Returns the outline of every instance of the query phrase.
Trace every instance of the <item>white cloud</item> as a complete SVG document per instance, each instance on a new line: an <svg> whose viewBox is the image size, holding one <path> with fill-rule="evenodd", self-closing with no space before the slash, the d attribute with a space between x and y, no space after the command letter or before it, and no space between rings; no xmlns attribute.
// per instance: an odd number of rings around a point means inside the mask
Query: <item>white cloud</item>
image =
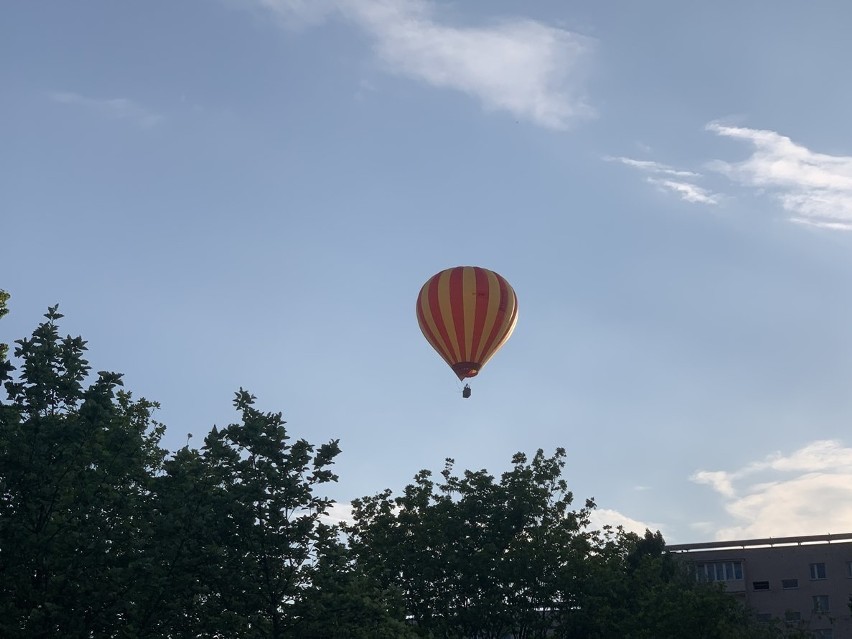
<svg viewBox="0 0 852 639"><path fill-rule="evenodd" d="M709 485L722 496L725 509L733 517L734 523L717 529L716 539L723 540L847 532L852 530L852 449L832 439L813 442L788 455L776 453L732 471L700 471L691 476L693 481Z"/></svg>
<svg viewBox="0 0 852 639"><path fill-rule="evenodd" d="M735 493L730 473L723 471L699 471L693 475L691 479L697 483L710 485L715 490L726 497L734 497Z"/></svg>
<svg viewBox="0 0 852 639"><path fill-rule="evenodd" d="M693 183L694 180L702 178L700 174L693 171L678 169L659 162L647 160L640 160L621 156L617 157L607 156L604 160L620 163L648 174L647 181L663 191L674 193L687 202L713 205L719 203L719 196L708 190Z"/></svg>
<svg viewBox="0 0 852 639"><path fill-rule="evenodd" d="M621 526L627 531L636 533L640 535L644 534L645 530L648 529L654 531L658 530L662 527L656 524L647 523L634 519L615 510L609 509L596 508L591 512L590 519L590 528L597 530L602 529L604 525L609 525L614 527Z"/></svg>
<svg viewBox="0 0 852 639"><path fill-rule="evenodd" d="M720 136L745 141L751 144L754 150L747 159L737 162L714 160L707 163L708 168L724 175L734 182L775 198L790 215L789 220L799 225L837 231L852 231L852 156L837 156L815 152L774 131L724 125L718 122L710 122L705 128ZM695 184L696 179L702 177L699 173L677 169L665 164L649 160L638 160L627 157L605 157L609 161L616 161L647 174L647 181L659 189L677 194L686 201L705 204L719 204L721 196Z"/></svg>
<svg viewBox="0 0 852 639"><path fill-rule="evenodd" d="M261 6L274 12L280 17L305 22L316 22L335 13L356 25L370 37L376 54L388 71L420 80L436 87L456 90L477 98L486 109L504 111L548 128L565 129L577 120L594 114L581 93L582 63L593 48L592 40L572 32L527 19L506 19L486 26L472 27L443 25L434 16L435 3L424 0L325 0L316 4L302 0L254 0Z"/></svg>
<svg viewBox="0 0 852 639"><path fill-rule="evenodd" d="M330 506L326 514L322 518L324 522L330 525L343 523L350 524L354 523L351 505L349 502L336 502Z"/></svg>
<svg viewBox="0 0 852 639"><path fill-rule="evenodd" d="M792 455L785 457L779 453L771 456L765 462L756 464L751 467L760 470L765 465L774 470L789 471L821 471L828 468L846 467L852 470L852 448L844 448L836 440L818 440L796 451Z"/></svg>
<svg viewBox="0 0 852 639"><path fill-rule="evenodd" d="M759 189L776 197L784 208L792 214L791 221L817 227L838 230L849 230L852 226L852 156L834 156L815 152L793 142L790 138L772 131L722 125L712 121L706 128L720 136L747 141L754 147L751 157L739 162L713 161L710 166L738 183Z"/></svg>
<svg viewBox="0 0 852 639"><path fill-rule="evenodd" d="M844 231L852 230L852 223L834 222L822 222L795 217L790 218L790 222L807 226L812 226L812 227Z"/></svg>
<svg viewBox="0 0 852 639"><path fill-rule="evenodd" d="M643 160L639 160L622 156L616 157L608 156L603 159L610 161L619 162L628 166L647 172L655 174L668 175L679 177L700 177L698 173L690 171L676 169L667 165L655 161Z"/></svg>
<svg viewBox="0 0 852 639"><path fill-rule="evenodd" d="M718 204L718 196L703 188L689 182L666 179L648 178L649 182L657 186L662 190L676 193L684 200L692 203L713 204Z"/></svg>
<svg viewBox="0 0 852 639"><path fill-rule="evenodd" d="M145 127L154 126L162 120L162 116L153 112L133 101L125 98L98 99L88 97L72 92L56 92L48 94L51 100L62 104L75 105L110 118L128 120Z"/></svg>

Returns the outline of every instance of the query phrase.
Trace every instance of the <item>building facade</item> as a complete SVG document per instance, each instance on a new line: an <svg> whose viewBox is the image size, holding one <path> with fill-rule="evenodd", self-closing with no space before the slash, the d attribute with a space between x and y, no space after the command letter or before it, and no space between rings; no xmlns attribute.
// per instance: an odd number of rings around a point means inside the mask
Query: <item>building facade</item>
<svg viewBox="0 0 852 639"><path fill-rule="evenodd" d="M819 639L852 639L852 616L849 605L852 594L852 533L846 534L759 539L676 545L669 545L668 550L679 555L693 566L699 579L724 583L727 591L740 599L763 619L780 618L789 626L809 630Z"/></svg>

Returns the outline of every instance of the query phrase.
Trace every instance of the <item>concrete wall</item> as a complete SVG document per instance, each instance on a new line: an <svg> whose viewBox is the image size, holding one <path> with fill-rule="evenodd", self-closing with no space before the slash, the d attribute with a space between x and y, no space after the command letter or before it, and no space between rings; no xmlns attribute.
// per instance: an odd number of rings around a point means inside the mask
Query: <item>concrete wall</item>
<svg viewBox="0 0 852 639"><path fill-rule="evenodd" d="M754 540L669 546L669 550L695 565L717 562L742 561L742 579L724 580L727 590L744 601L759 614L780 618L800 616L800 620L791 620L792 624L806 629L827 631L822 636L837 639L852 639L852 615L849 608L849 601L852 594L852 534L836 536L819 536ZM822 612L815 610L814 599L827 596L828 610ZM811 564L824 564L824 576L812 573Z"/></svg>

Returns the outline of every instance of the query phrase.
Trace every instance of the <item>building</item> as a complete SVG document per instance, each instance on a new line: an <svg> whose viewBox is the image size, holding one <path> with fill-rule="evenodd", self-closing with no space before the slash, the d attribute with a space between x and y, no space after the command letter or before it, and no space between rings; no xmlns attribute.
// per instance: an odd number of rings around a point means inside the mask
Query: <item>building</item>
<svg viewBox="0 0 852 639"><path fill-rule="evenodd" d="M667 550L680 555L694 567L699 579L724 583L728 592L739 598L763 619L780 618L790 626L809 630L820 639L852 639L852 616L849 605L852 594L852 533L844 534L759 539L675 545L669 545Z"/></svg>

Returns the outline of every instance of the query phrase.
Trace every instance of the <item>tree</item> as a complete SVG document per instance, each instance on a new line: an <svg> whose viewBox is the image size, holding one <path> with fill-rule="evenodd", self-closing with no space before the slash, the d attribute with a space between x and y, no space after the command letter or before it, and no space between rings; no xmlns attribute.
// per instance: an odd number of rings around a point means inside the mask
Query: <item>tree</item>
<svg viewBox="0 0 852 639"><path fill-rule="evenodd" d="M668 552L660 533L638 536L619 529L588 530L592 499L576 510L562 475L566 451L513 456L511 469L497 479L483 469L456 474L449 458L436 483L425 469L395 498L390 490L353 502L355 523L341 530L322 521L331 501L318 493L324 484L338 480L331 468L340 451L337 439L318 447L289 435L281 414L257 410L254 396L241 388L233 401L241 419L223 428L213 427L200 450L186 446L171 455L159 446L165 427L153 419L156 403L130 396L117 372L91 373L82 338L60 337L57 324L62 315L52 306L31 337L16 341L17 374L9 363L3 370L7 400L0 402L0 636L6 638L223 638L383 639L416 637L486 639L697 637L727 639L783 636L779 627L760 624L720 589L699 582ZM0 316L7 300L0 295Z"/></svg>
<svg viewBox="0 0 852 639"><path fill-rule="evenodd" d="M566 451L559 448L551 458L539 450L530 462L521 452L514 456L512 470L503 474L498 482L485 471L467 471L460 477L453 475L453 460L448 459L439 484L432 482L430 471L421 471L400 497L392 498L389 491L353 502L354 524L348 529L353 550L362 568L383 587L402 591L408 614L422 636L494 639L508 635L520 638L543 637L572 616L580 592L585 558L589 551L588 536L581 530L587 523L592 501L578 511L570 510L573 497L561 476Z"/></svg>
<svg viewBox="0 0 852 639"><path fill-rule="evenodd" d="M16 341L19 375L6 380L7 401L0 403L0 636L12 638L63 637L299 637L298 625L310 616L312 598L328 609L337 598L332 573L339 565L331 559L339 554L336 530L320 521L331 501L316 494L318 486L337 479L329 469L340 450L336 439L317 448L302 439L291 441L280 413L263 413L254 407L255 398L241 388L235 399L241 422L210 432L201 451L185 447L171 456L158 445L165 427L152 419L156 403L135 399L122 388L121 375L103 371L92 377L83 338L60 338L57 323L63 317L54 306L29 338ZM366 620L374 626L386 619L380 614ZM360 621L356 616L347 622L354 629ZM358 587L353 573L349 575L353 588ZM385 605L378 598L373 609Z"/></svg>
<svg viewBox="0 0 852 639"><path fill-rule="evenodd" d="M152 570L143 551L151 532L146 518L151 501L149 478L161 468L164 452L158 445L163 429L150 419L155 404L144 399L134 401L129 393L121 390L121 375L103 371L86 387L90 368L83 356L86 346L81 337L60 339L56 323L62 316L53 306L30 338L16 341L15 356L21 360L19 379L5 382L8 402L0 403L0 622L0 635L7 637L72 637L113 636L117 627L132 628L145 597L146 576Z"/></svg>
<svg viewBox="0 0 852 639"><path fill-rule="evenodd" d="M306 590L301 600L295 607L296 622L294 635L302 639L415 639L417 635L412 627L406 622L404 606L400 594L392 590L384 590L366 576L361 569L352 559L349 549L335 538L330 538L318 561L311 584Z"/></svg>
<svg viewBox="0 0 852 639"><path fill-rule="evenodd" d="M0 382L3 382L7 377L12 368L11 364L7 361L8 353L8 344L0 343ZM8 300L10 296L9 293L2 289L0 289L0 320L9 312L7 305Z"/></svg>
<svg viewBox="0 0 852 639"><path fill-rule="evenodd" d="M333 532L320 519L332 501L314 493L319 485L338 479L329 468L340 451L337 439L316 448L303 439L291 442L280 413L261 412L254 407L255 397L241 388L234 401L242 421L210 432L201 451L183 450L166 464L166 475L162 480L161 502L166 510L179 515L163 521L181 552L166 561L184 582L180 601L172 598L174 623L180 625L188 635L278 638L288 636L296 622L293 606L305 597L316 563Z"/></svg>
<svg viewBox="0 0 852 639"><path fill-rule="evenodd" d="M453 460L447 460L440 483L434 483L428 470L421 471L397 498L388 490L353 502L354 524L348 528L352 550L363 573L382 588L401 591L407 614L420 636L462 639L537 639L547 637L567 639L636 639L683 636L718 639L781 637L780 627L759 623L739 602L712 585L698 582L685 565L665 551L665 543L660 532L639 536L620 529L589 530L589 515L596 504L590 499L579 510L571 510L573 498L561 476L566 451L559 449L549 458L540 449L530 462L521 452L514 456L511 470L501 475L499 482L484 470L453 475Z"/></svg>
<svg viewBox="0 0 852 639"><path fill-rule="evenodd" d="M593 639L649 639L684 636L699 639L729 639L746 638L757 639L784 636L780 626L761 622L735 598L727 594L719 584L700 583L687 565L665 550L665 542L661 534L646 530L644 536L607 527L595 533L595 551L589 557L589 578L579 603L577 618L569 636Z"/></svg>

